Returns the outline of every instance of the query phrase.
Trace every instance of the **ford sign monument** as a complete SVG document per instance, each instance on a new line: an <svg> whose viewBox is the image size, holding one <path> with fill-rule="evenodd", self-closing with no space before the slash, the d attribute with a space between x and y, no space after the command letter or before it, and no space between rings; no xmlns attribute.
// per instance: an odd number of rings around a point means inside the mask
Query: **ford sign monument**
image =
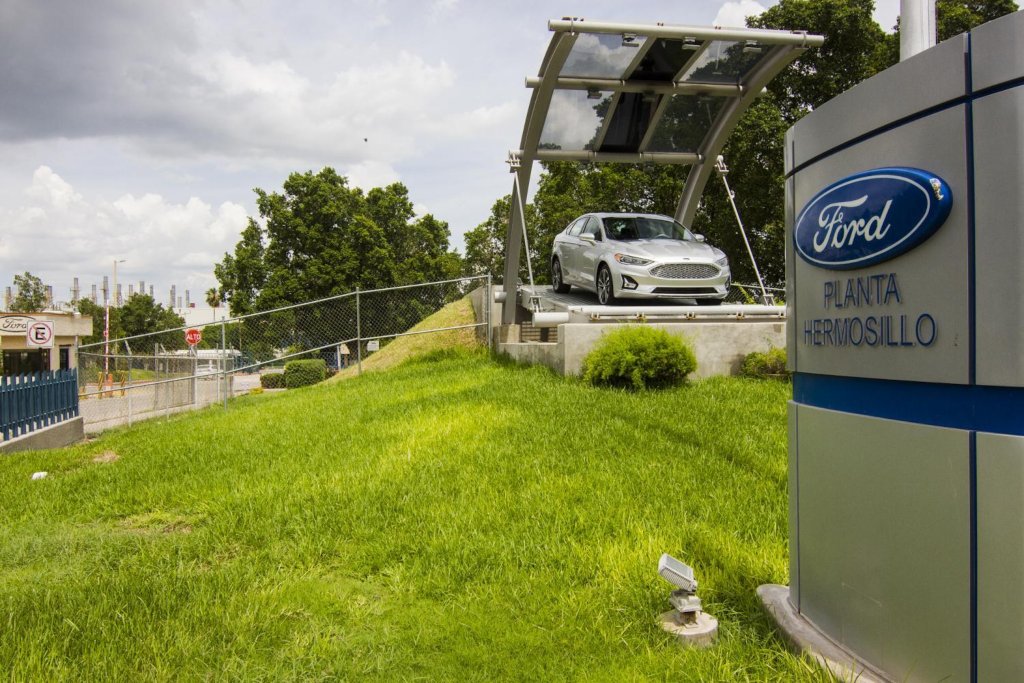
<svg viewBox="0 0 1024 683"><path fill-rule="evenodd" d="M840 662L843 677L908 681L1024 681L1024 325L1024 65L1024 13L1018 12L981 26L903 61L821 106L795 124L786 138L787 312L788 360L793 376L793 400L789 407L790 586L763 586L758 592L783 629L818 637L820 661Z"/></svg>

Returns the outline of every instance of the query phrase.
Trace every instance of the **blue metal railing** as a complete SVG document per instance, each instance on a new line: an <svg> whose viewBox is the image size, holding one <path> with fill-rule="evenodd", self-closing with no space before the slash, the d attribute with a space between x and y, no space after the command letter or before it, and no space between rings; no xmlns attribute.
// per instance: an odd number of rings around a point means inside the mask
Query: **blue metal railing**
<svg viewBox="0 0 1024 683"><path fill-rule="evenodd" d="M77 369L70 369L11 376L0 376L0 435L4 441L79 415Z"/></svg>

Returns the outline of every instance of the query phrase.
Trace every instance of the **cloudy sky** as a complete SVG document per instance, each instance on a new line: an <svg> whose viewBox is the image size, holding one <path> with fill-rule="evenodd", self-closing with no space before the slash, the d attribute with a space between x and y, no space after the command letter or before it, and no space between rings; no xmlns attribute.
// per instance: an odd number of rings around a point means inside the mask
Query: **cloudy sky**
<svg viewBox="0 0 1024 683"><path fill-rule="evenodd" d="M658 0L641 3L594 1L561 6L539 1L423 0L181 0L170 2L127 0L0 0L0 285L11 285L14 274L29 270L54 286L56 300L69 299L72 278L79 275L84 293L119 261L118 281L155 283L160 301L173 283L197 299L215 283L211 266L233 247L248 215L256 215L252 188L279 189L288 173L332 166L363 188L404 181L418 209L450 222L454 245L461 250L463 233L485 219L493 200L511 190L505 155L518 144L529 95L522 79L536 73L550 36L546 20L568 14L598 20L736 26L772 1ZM881 0L876 17L886 29L894 24L899 0Z"/></svg>

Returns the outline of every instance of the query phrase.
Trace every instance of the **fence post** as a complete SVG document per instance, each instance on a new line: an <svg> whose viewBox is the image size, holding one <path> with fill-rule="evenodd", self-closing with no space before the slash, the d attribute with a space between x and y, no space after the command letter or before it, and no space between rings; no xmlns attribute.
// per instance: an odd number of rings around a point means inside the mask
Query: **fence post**
<svg viewBox="0 0 1024 683"><path fill-rule="evenodd" d="M492 332L493 328L492 323L492 304L493 300L492 287L492 275L488 272L487 277L485 295L486 303L485 301L486 336L488 353L491 353L493 343Z"/></svg>
<svg viewBox="0 0 1024 683"><path fill-rule="evenodd" d="M356 312L357 338L356 342L357 346L357 374L361 376L361 345L362 341L361 336L361 310L360 291L358 287L356 289Z"/></svg>
<svg viewBox="0 0 1024 683"><path fill-rule="evenodd" d="M128 389L127 396L128 427L132 425L133 408L132 401L132 396L134 392L132 388L132 375L133 363L131 347L126 343L126 347L128 354L127 385Z"/></svg>
<svg viewBox="0 0 1024 683"><path fill-rule="evenodd" d="M227 409L228 397L228 383L227 366L226 343L226 322L222 315L221 330L221 379L224 385L223 406L225 410Z"/></svg>

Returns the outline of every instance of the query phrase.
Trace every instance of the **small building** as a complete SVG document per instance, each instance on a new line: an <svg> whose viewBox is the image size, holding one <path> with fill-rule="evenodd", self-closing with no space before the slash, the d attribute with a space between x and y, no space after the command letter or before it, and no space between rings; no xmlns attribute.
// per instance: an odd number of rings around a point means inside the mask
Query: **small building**
<svg viewBox="0 0 1024 683"><path fill-rule="evenodd" d="M0 314L0 350L2 354L2 375L16 375L77 367L76 349L80 338L93 334L92 316L84 316L79 313L40 312L23 314ZM53 329L52 348L41 348L29 344L27 336L29 329L34 322L51 322Z"/></svg>

